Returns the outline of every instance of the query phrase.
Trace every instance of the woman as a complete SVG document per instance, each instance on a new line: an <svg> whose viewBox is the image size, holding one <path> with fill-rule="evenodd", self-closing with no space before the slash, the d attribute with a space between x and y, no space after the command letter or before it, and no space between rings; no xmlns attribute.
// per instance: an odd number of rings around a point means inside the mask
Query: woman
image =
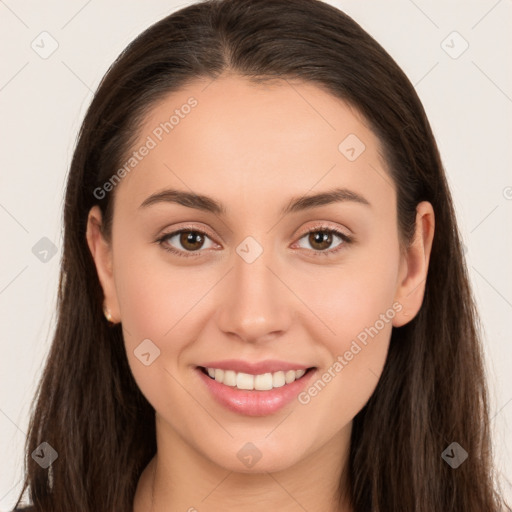
<svg viewBox="0 0 512 512"><path fill-rule="evenodd" d="M36 511L295 510L339 512L380 511L497 511L505 507L494 488L486 391L476 312L469 285L451 197L434 137L413 86L389 55L347 15L317 0L223 0L196 3L157 22L129 45L105 76L84 119L68 178L58 324L31 421L27 447L25 488Z"/></svg>

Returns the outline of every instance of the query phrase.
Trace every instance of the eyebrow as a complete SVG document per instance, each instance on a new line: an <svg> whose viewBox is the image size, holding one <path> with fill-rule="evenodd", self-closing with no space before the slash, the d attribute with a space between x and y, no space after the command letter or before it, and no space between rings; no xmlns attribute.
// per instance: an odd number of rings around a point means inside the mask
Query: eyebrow
<svg viewBox="0 0 512 512"><path fill-rule="evenodd" d="M205 195L183 191L175 189L167 189L160 192L153 194L144 200L138 208L146 208L152 205L160 203L174 203L191 208L213 213L222 216L226 215L226 209L224 205L212 198ZM288 203L281 211L282 215L306 210L338 202L351 202L360 204L371 207L369 201L361 195L355 192L345 188L335 188L335 189L308 196L294 197Z"/></svg>

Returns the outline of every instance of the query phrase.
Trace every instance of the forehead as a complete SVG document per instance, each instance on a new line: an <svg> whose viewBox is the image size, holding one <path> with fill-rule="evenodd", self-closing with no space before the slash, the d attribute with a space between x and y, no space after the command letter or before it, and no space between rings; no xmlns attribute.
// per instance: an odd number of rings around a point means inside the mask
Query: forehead
<svg viewBox="0 0 512 512"><path fill-rule="evenodd" d="M335 186L350 186L374 195L394 195L394 190L382 191L385 180L389 189L390 178L382 178L386 173L380 152L379 141L357 110L316 84L280 79L267 83L254 83L235 74L217 78L197 80L168 95L150 110L140 128L139 137L132 149L140 154L120 185L130 197L130 203L139 205L148 195L168 186L210 195L221 195L231 202L240 197L264 197L267 204L281 196L303 194L314 188L324 189Z"/></svg>

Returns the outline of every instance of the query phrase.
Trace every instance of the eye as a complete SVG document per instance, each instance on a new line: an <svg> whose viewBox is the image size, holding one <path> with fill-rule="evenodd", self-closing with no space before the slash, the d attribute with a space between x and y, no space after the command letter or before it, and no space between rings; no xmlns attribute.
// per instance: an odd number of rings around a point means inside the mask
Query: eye
<svg viewBox="0 0 512 512"><path fill-rule="evenodd" d="M213 243L209 235L205 232L196 228L185 228L165 234L155 241L165 250L181 257L191 257L200 256L202 249L207 249L213 247L204 247L205 241L209 240L212 245ZM336 229L325 226L316 226L302 236L299 241L307 237L306 241L310 244L312 252L314 256L320 255L329 256L341 250L345 244L351 243L354 238ZM336 237L341 240L333 249L329 249ZM173 243L182 246L177 247ZM304 248L300 243L299 247Z"/></svg>
<svg viewBox="0 0 512 512"><path fill-rule="evenodd" d="M182 228L182 229L166 234L155 241L160 244L164 250L183 257L191 257L196 256L195 252L199 253L201 249L209 248L204 246L206 239L213 243L207 233L195 228ZM182 246L177 248L173 245L169 245L174 243Z"/></svg>
<svg viewBox="0 0 512 512"><path fill-rule="evenodd" d="M307 232L299 240L299 247L305 248L300 244L300 240L305 238L307 243L312 247L313 254L314 256L321 255L327 256L336 253L342 249L344 245L352 242L352 237L336 229L325 226L316 226ZM341 240L335 247L334 249L329 249L332 245L335 239L336 238Z"/></svg>

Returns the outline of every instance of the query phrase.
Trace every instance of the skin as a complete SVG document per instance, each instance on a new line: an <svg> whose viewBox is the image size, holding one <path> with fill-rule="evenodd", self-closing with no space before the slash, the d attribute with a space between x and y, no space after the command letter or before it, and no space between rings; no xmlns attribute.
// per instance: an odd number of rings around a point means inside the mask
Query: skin
<svg viewBox="0 0 512 512"><path fill-rule="evenodd" d="M379 141L356 110L314 84L279 80L272 84L256 85L237 75L226 74L214 81L198 80L162 100L149 112L134 148L138 148L161 122L193 96L199 103L116 187L111 244L101 236L101 211L92 207L88 218L87 239L105 295L105 302L115 322L122 322L128 360L137 384L156 412L157 454L140 477L134 503L134 512L173 510L211 512L235 509L239 512L319 510L337 512L352 510L344 500L339 506L336 490L347 461L352 421L373 393L385 363L392 328L406 324L418 313L422 302L434 230L434 215L431 203L423 202L417 206L416 237L406 252L400 252L396 212L396 191L379 151ZM195 366L209 360L235 358L257 361L274 358L318 367L319 376L350 348L351 343L364 328L371 326L398 301L402 308L307 405L295 400L276 413L258 418L237 414L214 402L196 374ZM169 187L207 195L226 205L226 217L169 202L138 208L149 195ZM281 216L279 212L292 198L324 191L343 186L364 196L371 206L350 202L339 202ZM203 242L183 247L178 236L163 243L185 252L197 246L199 256L188 258L168 253L154 240L189 224L207 234ZM337 148L348 134L356 134L367 148L355 161L349 161ZM321 223L322 229L338 229L355 237L349 245L336 236L323 246L307 235ZM134 356L135 348L147 337L160 348L160 356L147 367ZM263 253L250 264L237 254L236 248L249 235L263 247ZM261 452L261 459L250 469L240 462L237 453L249 441ZM338 248L345 243L340 251L329 256L320 253Z"/></svg>

